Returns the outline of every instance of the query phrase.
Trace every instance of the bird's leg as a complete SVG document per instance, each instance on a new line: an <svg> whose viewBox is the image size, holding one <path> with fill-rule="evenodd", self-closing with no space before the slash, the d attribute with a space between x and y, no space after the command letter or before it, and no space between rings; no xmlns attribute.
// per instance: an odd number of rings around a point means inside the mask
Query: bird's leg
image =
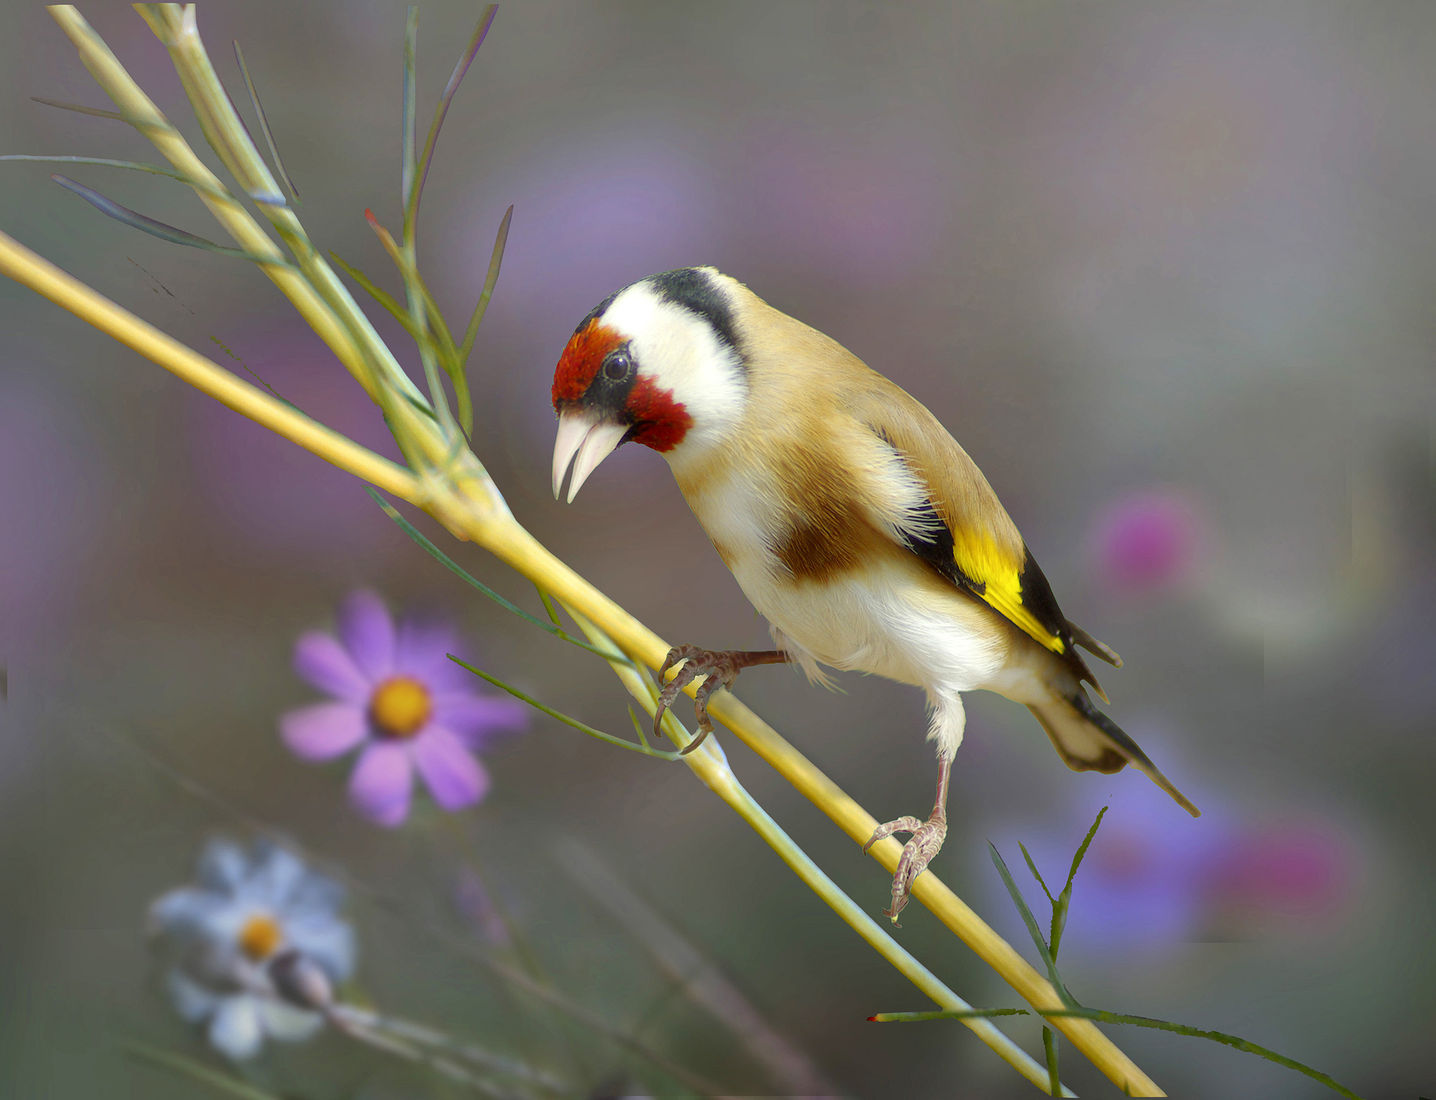
<svg viewBox="0 0 1436 1100"><path fill-rule="evenodd" d="M699 735L681 751L685 754L694 751L713 730L707 711L708 699L716 689L730 687L742 669L757 665L787 662L790 657L781 650L757 651L709 651L690 644L671 648L659 672L660 683L670 669L678 665L684 665L674 677L662 686L655 711L653 736L659 737L659 729L663 716L685 686L698 677L706 677L695 695L695 710L699 731Z"/></svg>
<svg viewBox="0 0 1436 1100"><path fill-rule="evenodd" d="M947 830L946 805L949 784L951 757L940 752L937 794L931 816L923 823L911 815L879 825L862 849L865 854L872 845L890 835L900 832L910 833L911 837L905 845L893 878L891 895L892 905L883 911L897 926L897 916L908 903L912 884L918 875L924 871L940 849L945 839Z"/></svg>

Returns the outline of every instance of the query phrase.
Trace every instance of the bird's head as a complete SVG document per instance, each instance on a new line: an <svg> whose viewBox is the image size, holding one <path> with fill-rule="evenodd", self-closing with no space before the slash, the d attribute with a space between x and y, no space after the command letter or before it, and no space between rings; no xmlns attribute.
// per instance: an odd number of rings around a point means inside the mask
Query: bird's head
<svg viewBox="0 0 1436 1100"><path fill-rule="evenodd" d="M565 474L572 468L567 499L571 502L592 471L621 443L635 441L661 452L670 460L697 455L719 441L741 413L747 389L736 311L738 282L708 267L679 269L643 279L610 296L583 319L566 346L555 370L551 399L559 419L553 466L553 490L557 497Z"/></svg>

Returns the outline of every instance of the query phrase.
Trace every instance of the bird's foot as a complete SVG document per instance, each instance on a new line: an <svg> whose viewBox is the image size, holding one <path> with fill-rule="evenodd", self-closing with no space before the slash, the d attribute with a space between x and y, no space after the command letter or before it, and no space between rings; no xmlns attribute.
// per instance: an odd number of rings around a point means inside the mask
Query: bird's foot
<svg viewBox="0 0 1436 1100"><path fill-rule="evenodd" d="M787 659L781 651L711 651L692 645L680 645L670 650L659 672L660 683L670 670L679 665L683 666L672 679L663 684L659 694L654 719L654 737L658 737L663 716L687 685L698 677L705 677L695 696L695 712L699 733L681 752L685 754L694 751L713 730L707 711L708 700L716 689L730 687L742 670L755 664L776 663Z"/></svg>
<svg viewBox="0 0 1436 1100"><path fill-rule="evenodd" d="M883 912L897 927L899 914L908 903L913 882L926 868L941 848L947 833L946 813L936 811L925 823L910 815L879 825L862 849L864 854L877 842L895 833L911 833L910 838L904 847L893 878L891 895L892 905Z"/></svg>

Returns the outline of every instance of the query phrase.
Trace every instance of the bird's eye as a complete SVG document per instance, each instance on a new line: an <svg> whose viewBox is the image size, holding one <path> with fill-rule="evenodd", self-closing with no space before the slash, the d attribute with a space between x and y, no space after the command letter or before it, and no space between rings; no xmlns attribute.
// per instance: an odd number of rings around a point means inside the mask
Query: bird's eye
<svg viewBox="0 0 1436 1100"><path fill-rule="evenodd" d="M632 371L632 360L625 351L614 351L604 360L602 371L605 378L611 381L618 382L625 380Z"/></svg>

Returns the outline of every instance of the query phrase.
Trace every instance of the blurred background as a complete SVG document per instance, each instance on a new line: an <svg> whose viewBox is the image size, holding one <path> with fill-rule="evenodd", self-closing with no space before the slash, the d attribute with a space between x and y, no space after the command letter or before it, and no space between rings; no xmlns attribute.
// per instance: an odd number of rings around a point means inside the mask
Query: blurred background
<svg viewBox="0 0 1436 1100"><path fill-rule="evenodd" d="M1033 957L986 850L993 840L1025 883L1017 842L1058 882L1097 809L1111 805L1076 891L1061 958L1070 989L1088 1004L1234 1032L1325 1070L1366 1097L1403 1096L1434 1088L1432 716L1436 227L1436 7L1420 5L875 4L528 4L504 6L448 120L425 196L420 263L451 318L472 307L503 209L516 205L505 265L472 362L478 451L523 524L666 639L762 648L767 632L709 546L657 455L629 447L605 464L571 507L550 498L551 369L575 323L611 291L653 271L710 262L842 343L925 402L984 467L1073 619L1124 654L1110 712L1206 813L1193 822L1140 776L1069 773L1023 707L974 696L937 873ZM500 910L552 985L728 1091L934 1096L1035 1094L957 1023L870 1025L869 1014L931 1007L809 893L686 769L614 750L541 717L486 758L494 787L480 807L451 819L423 809L396 831L361 821L346 803L347 764L302 764L278 740L277 715L318 697L290 669L292 642L360 586L458 623L484 668L590 723L626 736L626 699L605 667L483 602L414 546L351 479L212 403L26 290L0 282L0 659L9 669L0 748L0 1094L26 1096L191 1096L199 1087L123 1057L128 1039L214 1059L166 1002L142 934L146 906L186 877L204 840L267 825L375 892L354 897L361 989L380 1006L572 1071L595 1090L634 1081L624 1054L509 993L473 953L514 953L491 928ZM362 211L397 229L401 5L262 2L201 10L201 31L237 102L245 98L228 43L240 39L316 241L398 289ZM1 228L126 306L363 442L393 454L376 411L272 286L245 262L163 244L116 223L47 181L49 165L0 164ZM783 668L744 675L739 693L879 819L926 810L936 772L917 690L846 674L830 695ZM156 158L124 124L42 107L31 96L109 107L44 11L12 9L0 38L0 151ZM571 870L575 860L623 882L742 994L800 1069L786 1079L712 1016ZM1316 1096L1313 1082L1213 1043L1111 1028L1118 1043L1173 1095ZM261 1080L303 1097L439 1095L426 1075L329 1035L307 1046L268 1048ZM887 875L721 730L737 774L832 876L876 916L887 899ZM202 146L164 51L129 10L85 13L174 121ZM959 993L978 1006L1019 1002L917 905L896 935ZM219 233L194 197L164 178L82 167L66 171L128 206L210 237ZM479 12L444 1L421 8L421 126ZM479 551L444 543L484 581L537 610L532 590ZM1115 1091L1071 1052L1063 1076L1087 1096ZM1005 1028L1040 1055L1037 1029L1021 1020Z"/></svg>

